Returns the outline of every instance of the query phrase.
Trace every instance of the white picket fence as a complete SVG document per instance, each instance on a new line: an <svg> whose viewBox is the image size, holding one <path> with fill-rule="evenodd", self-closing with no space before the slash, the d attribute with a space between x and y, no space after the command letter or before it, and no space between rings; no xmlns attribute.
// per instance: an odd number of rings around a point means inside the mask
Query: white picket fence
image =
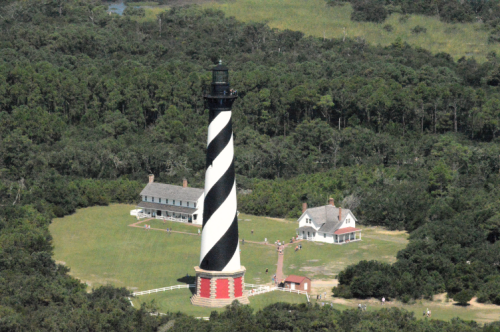
<svg viewBox="0 0 500 332"><path fill-rule="evenodd" d="M178 218L167 216L156 216L156 219L163 220L179 222L186 222L189 220L186 218Z"/></svg>
<svg viewBox="0 0 500 332"><path fill-rule="evenodd" d="M306 292L308 291L297 290L293 290L289 288L278 287L274 287L263 285L261 285L245 284L245 287L252 287L253 289L248 291L247 297L263 294L266 293L273 291L279 291L293 293L304 295L306 295L308 303L309 301L310 303L310 298L308 293Z"/></svg>
<svg viewBox="0 0 500 332"><path fill-rule="evenodd" d="M137 292L135 292L131 295L136 296L137 296L155 293L167 291L177 289L189 288L193 288L197 286L194 284L187 284L185 285L178 285L149 290Z"/></svg>

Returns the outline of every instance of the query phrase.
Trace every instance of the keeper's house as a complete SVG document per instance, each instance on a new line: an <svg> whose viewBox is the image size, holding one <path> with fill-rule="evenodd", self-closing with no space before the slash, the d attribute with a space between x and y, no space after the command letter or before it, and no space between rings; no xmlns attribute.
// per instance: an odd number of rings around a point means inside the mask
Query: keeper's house
<svg viewBox="0 0 500 332"><path fill-rule="evenodd" d="M203 219L203 210L204 190L202 189L188 187L186 178L183 181L183 186L179 186L154 182L154 175L149 175L149 182L141 192L141 202L136 205L143 211L136 215L140 218L151 217L159 219L190 223L202 225Z"/></svg>
<svg viewBox="0 0 500 332"><path fill-rule="evenodd" d="M303 213L299 219L299 227L297 230L298 237L306 240L330 243L341 244L361 240L361 229L355 228L356 223L356 219L352 212L348 209L344 209L335 207L333 198L330 198L328 205L312 208L307 208L307 203L303 203Z"/></svg>

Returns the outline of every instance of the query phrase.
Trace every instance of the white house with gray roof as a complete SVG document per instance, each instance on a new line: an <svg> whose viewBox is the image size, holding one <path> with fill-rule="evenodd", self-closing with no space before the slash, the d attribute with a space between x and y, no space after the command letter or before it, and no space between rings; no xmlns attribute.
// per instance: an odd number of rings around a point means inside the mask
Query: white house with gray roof
<svg viewBox="0 0 500 332"><path fill-rule="evenodd" d="M190 223L202 225L203 221L204 189L188 188L186 179L183 180L183 186L179 186L154 182L154 175L149 175L149 182L141 192L141 201L137 205L142 211L137 217L152 217L158 219L167 220Z"/></svg>
<svg viewBox="0 0 500 332"><path fill-rule="evenodd" d="M328 205L311 208L307 208L306 202L303 208L303 213L298 220L299 224L297 231L298 237L307 240L338 244L342 244L361 240L361 229L356 229L356 219L353 213L348 209L344 209L335 207L333 198L330 198Z"/></svg>

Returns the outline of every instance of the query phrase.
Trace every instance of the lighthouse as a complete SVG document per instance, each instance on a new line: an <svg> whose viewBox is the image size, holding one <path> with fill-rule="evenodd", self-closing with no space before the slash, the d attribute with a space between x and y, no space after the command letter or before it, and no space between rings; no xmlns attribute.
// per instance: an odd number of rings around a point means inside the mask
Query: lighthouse
<svg viewBox="0 0 500 332"><path fill-rule="evenodd" d="M244 293L244 277L245 269L240 263L236 191L234 164L234 149L232 123L232 105L238 95L230 88L228 68L220 62L212 71L212 80L209 92L204 97L209 110L209 120L206 157L205 192L200 258L199 266L195 267L196 277L196 293L191 299L192 304L208 307L222 307L230 304L235 300L245 304L249 303L248 299Z"/></svg>

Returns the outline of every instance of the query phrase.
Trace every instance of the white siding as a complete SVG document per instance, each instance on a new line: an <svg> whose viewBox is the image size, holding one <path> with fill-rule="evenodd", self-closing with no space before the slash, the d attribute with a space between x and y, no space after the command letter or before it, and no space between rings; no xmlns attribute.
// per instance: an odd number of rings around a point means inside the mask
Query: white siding
<svg viewBox="0 0 500 332"><path fill-rule="evenodd" d="M356 220L352 214L352 213L349 212L341 226L340 225L339 229L350 227L356 227ZM349 222L347 222L348 220L349 218Z"/></svg>

